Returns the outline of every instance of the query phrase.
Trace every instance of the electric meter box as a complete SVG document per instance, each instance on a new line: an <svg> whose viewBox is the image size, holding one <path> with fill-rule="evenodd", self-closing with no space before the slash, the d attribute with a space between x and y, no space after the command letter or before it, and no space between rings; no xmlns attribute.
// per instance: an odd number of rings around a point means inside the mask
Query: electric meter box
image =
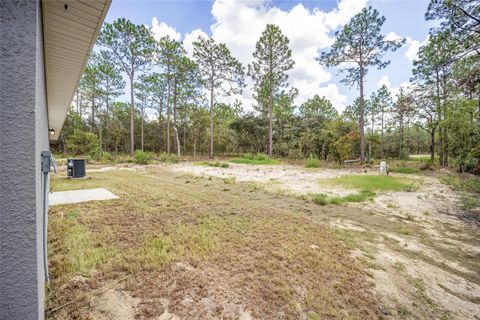
<svg viewBox="0 0 480 320"><path fill-rule="evenodd" d="M85 178L86 176L86 163L85 159L67 159L67 176L70 178Z"/></svg>

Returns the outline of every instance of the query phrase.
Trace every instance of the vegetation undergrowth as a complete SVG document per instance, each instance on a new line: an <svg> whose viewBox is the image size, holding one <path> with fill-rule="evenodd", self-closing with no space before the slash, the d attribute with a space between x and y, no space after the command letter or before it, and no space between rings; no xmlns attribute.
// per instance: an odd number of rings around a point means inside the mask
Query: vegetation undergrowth
<svg viewBox="0 0 480 320"><path fill-rule="evenodd" d="M179 157L175 154L171 154L163 152L163 153L160 154L157 160L162 161L160 162L178 163L179 161Z"/></svg>
<svg viewBox="0 0 480 320"><path fill-rule="evenodd" d="M444 184L448 185L454 189L454 190L461 191L471 192L476 193L480 193L480 178L472 175L446 175L438 178Z"/></svg>
<svg viewBox="0 0 480 320"><path fill-rule="evenodd" d="M391 169L389 171L394 173L409 174L417 174L421 172L419 169L411 167L397 167L393 168L389 168Z"/></svg>
<svg viewBox="0 0 480 320"><path fill-rule="evenodd" d="M321 163L319 159L315 157L311 156L306 160L305 161L305 167L310 168L319 168L321 165Z"/></svg>
<svg viewBox="0 0 480 320"><path fill-rule="evenodd" d="M203 162L199 162L196 164L207 166L215 167L228 168L230 166L227 162L217 161L201 161Z"/></svg>
<svg viewBox="0 0 480 320"><path fill-rule="evenodd" d="M141 150L136 150L134 155L135 157L135 163L140 164L145 164L143 165L149 164L152 162L153 158L153 153L149 152L145 152Z"/></svg>
<svg viewBox="0 0 480 320"><path fill-rule="evenodd" d="M373 191L412 191L416 188L415 184L407 179L403 178L383 175L360 175L346 175L338 178L327 180L334 184L338 184L342 185L346 187L360 190Z"/></svg>
<svg viewBox="0 0 480 320"><path fill-rule="evenodd" d="M361 190L359 193L347 195L347 196L336 197L332 197L325 194L317 194L307 195L306 198L309 199L315 203L321 205L328 205L326 204L338 205L343 204L349 202L361 202L373 199L374 196L376 195L375 192L368 190Z"/></svg>
<svg viewBox="0 0 480 320"><path fill-rule="evenodd" d="M245 153L241 158L237 158L230 160L230 161L234 163L260 165L278 164L279 163L277 160L273 159L266 155L261 153L254 154L250 153Z"/></svg>

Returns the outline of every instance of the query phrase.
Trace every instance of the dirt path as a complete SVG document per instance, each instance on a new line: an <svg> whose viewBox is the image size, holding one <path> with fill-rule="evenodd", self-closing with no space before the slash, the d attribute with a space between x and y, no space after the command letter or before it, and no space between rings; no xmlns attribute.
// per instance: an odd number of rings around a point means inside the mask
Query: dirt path
<svg viewBox="0 0 480 320"><path fill-rule="evenodd" d="M378 194L374 201L342 206L340 211L338 206L315 207L309 216L313 220L331 225L346 242L352 244L354 256L368 267L375 286L375 291L382 303L380 308L385 317L425 319L429 318L480 319L480 239L478 228L465 223L458 218L458 195L433 176L417 175L407 175L421 185L417 190L410 192L385 192ZM233 178L238 182L252 183L270 192L288 197L312 193L324 193L337 196L352 193L352 191L327 184L322 184L322 180L341 176L347 174L364 174L364 170L328 169L306 169L296 166L254 166L233 164L228 168L209 167L192 164L181 164L170 167L172 171L206 177Z"/></svg>

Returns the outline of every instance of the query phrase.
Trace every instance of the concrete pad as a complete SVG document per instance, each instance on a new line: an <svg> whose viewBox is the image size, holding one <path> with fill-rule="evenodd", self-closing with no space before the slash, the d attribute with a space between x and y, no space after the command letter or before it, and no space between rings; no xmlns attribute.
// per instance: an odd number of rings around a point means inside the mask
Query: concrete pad
<svg viewBox="0 0 480 320"><path fill-rule="evenodd" d="M96 189L91 189L75 190L67 191L53 192L49 193L49 205L53 206L54 205L77 203L89 201L107 200L120 198L104 188L94 188Z"/></svg>

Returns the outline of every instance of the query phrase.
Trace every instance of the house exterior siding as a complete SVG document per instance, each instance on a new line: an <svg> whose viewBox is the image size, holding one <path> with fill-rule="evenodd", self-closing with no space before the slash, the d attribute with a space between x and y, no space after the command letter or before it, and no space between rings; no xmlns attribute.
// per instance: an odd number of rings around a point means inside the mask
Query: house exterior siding
<svg viewBox="0 0 480 320"><path fill-rule="evenodd" d="M48 129L48 120L44 68L41 4L39 0L9 0L0 2L0 39L1 43L0 70L0 197L0 319L44 319L44 282L42 244L43 214L42 179L40 167L40 151L49 150Z"/></svg>

